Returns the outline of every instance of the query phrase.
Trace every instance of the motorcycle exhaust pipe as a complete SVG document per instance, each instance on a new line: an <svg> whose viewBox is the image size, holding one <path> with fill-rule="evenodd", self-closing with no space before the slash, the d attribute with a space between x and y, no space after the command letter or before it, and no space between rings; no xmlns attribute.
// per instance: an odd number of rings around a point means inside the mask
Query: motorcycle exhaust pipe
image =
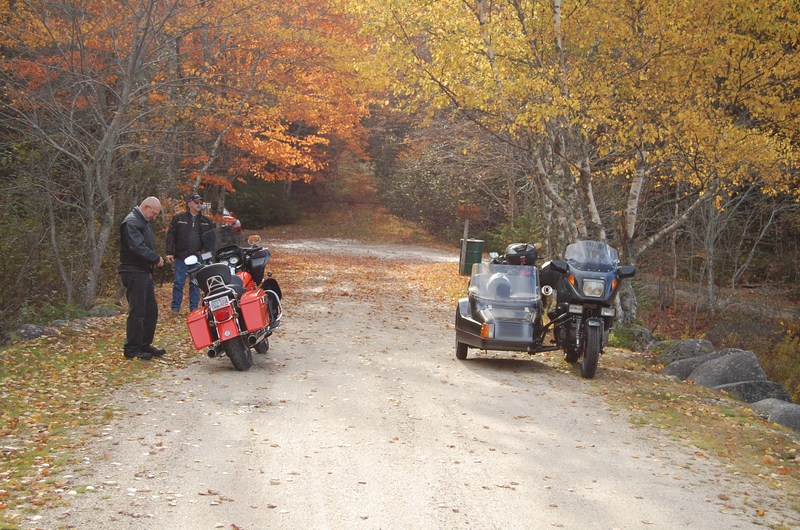
<svg viewBox="0 0 800 530"><path fill-rule="evenodd" d="M212 347L211 349L210 347L207 353L207 354L209 358L215 358L219 356L219 355L218 351L214 348Z"/></svg>
<svg viewBox="0 0 800 530"><path fill-rule="evenodd" d="M543 296L551 296L553 293L553 288L549 285L545 285L541 287L541 292Z"/></svg>
<svg viewBox="0 0 800 530"><path fill-rule="evenodd" d="M249 346L254 346L258 340L258 336L255 334L251 334L247 336L247 342Z"/></svg>

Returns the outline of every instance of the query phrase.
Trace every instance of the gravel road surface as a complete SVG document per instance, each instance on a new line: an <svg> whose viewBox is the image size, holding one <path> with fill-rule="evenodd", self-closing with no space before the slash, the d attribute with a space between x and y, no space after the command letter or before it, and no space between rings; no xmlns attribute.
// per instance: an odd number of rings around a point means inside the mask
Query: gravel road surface
<svg viewBox="0 0 800 530"><path fill-rule="evenodd" d="M209 359L200 353L187 367L113 394L113 401L123 408L116 421L84 449L84 464L68 477L75 489L65 494L67 504L25 520L23 528L138 529L268 529L272 528L367 529L515 529L557 528L590 529L761 528L776 521L757 514L756 508L779 505L778 495L743 481L706 456L653 430L631 427L623 411L610 410L595 390L604 384L602 363L596 380L583 381L572 371L555 369L523 354L489 353L458 362L454 356L453 307L431 304L395 266L379 295L345 279L349 245L379 265L382 258L397 259L387 249L344 244L342 251L298 293L286 293L284 321L267 356L258 355L250 372L235 372L227 359ZM272 252L318 253L333 242L273 244ZM398 249L403 260L452 260L452 256Z"/></svg>

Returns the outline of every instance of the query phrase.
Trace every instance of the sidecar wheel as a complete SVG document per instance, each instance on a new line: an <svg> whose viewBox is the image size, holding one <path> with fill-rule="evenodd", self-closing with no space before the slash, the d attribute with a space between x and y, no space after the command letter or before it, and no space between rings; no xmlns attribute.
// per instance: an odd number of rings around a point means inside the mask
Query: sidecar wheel
<svg viewBox="0 0 800 530"><path fill-rule="evenodd" d="M466 360L468 353L468 345L456 341L456 358L460 360Z"/></svg>
<svg viewBox="0 0 800 530"><path fill-rule="evenodd" d="M598 364L601 348L602 350L602 327L588 326L587 329L585 347L581 369L581 377L589 379L594 378Z"/></svg>
<svg viewBox="0 0 800 530"><path fill-rule="evenodd" d="M257 354L266 354L269 350L270 346L268 337L265 337L263 340L255 344L254 348Z"/></svg>
<svg viewBox="0 0 800 530"><path fill-rule="evenodd" d="M249 348L245 345L241 337L236 337L220 343L232 363L235 369L239 371L245 371L249 370L253 363L252 353Z"/></svg>

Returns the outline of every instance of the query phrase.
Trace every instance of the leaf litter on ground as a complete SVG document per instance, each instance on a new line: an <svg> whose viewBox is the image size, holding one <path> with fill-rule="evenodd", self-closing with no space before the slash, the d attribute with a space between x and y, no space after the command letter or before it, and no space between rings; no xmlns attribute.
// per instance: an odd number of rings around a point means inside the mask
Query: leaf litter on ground
<svg viewBox="0 0 800 530"><path fill-rule="evenodd" d="M193 349L183 315L172 315L168 306L171 284L157 286L161 315L156 336L157 345L168 350L167 356L154 362L125 360L120 350L124 339L125 315L87 319L85 332L65 330L58 334L12 345L0 351L0 400L3 404L0 427L0 527L13 528L18 520L42 507L63 501L68 485L62 475L75 460L76 449L102 433L117 411L110 396L120 386L154 379L163 369L178 369L205 353ZM657 375L658 366L649 355L607 347L597 377L586 386L616 408L625 411L633 424L656 428L697 449L698 459L716 458L723 464L719 472L747 476L782 492L790 508L800 512L796 499L800 498L800 463L797 458L797 434L761 419L743 404L729 400L722 394ZM409 301L420 295L432 305L455 307L456 300L465 294L469 278L459 275L455 263L405 262L385 260L365 260L358 262L344 256L328 256L323 260L309 258L301 252L274 253L271 265L288 300L295 304L351 292L380 302L386 291L407 292ZM579 377L577 369L563 362L559 351L536 355L537 359L570 376ZM317 289L321 283L335 283L339 289ZM750 499L756 511L772 509Z"/></svg>

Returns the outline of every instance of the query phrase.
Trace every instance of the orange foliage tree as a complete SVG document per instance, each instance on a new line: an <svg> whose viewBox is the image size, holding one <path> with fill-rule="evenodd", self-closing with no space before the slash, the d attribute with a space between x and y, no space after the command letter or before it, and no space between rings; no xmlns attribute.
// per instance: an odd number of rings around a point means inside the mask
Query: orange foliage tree
<svg viewBox="0 0 800 530"><path fill-rule="evenodd" d="M80 293L80 304L90 306L97 297L104 257L116 223L129 207L146 195L174 191L177 183L196 189L203 186L230 189L233 180L250 174L269 179L311 179L321 175L334 160L329 144L356 146L360 143L360 121L369 100L354 68L364 46L350 21L326 0L303 2L254 2L250 0L207 0L195 3L178 0L144 0L133 3L116 0L0 0L0 87L0 115L4 128L48 163L40 165L26 191L44 192L43 208L57 266L68 292Z"/></svg>
<svg viewBox="0 0 800 530"><path fill-rule="evenodd" d="M327 0L299 3L259 3L256 10L251 0L226 2L226 9L207 13L202 31L186 32L180 43L180 61L175 70L161 73L164 83L177 78L181 88L168 96L182 112L181 120L183 151L189 153L181 161L182 172L193 189L203 187L223 199L225 190L230 190L236 179L253 176L269 180L310 180L324 175L343 146L353 150L361 149L361 124L369 102L364 83L353 67L364 53L366 45L357 35L356 26ZM194 18L187 18L184 23L194 27Z"/></svg>

